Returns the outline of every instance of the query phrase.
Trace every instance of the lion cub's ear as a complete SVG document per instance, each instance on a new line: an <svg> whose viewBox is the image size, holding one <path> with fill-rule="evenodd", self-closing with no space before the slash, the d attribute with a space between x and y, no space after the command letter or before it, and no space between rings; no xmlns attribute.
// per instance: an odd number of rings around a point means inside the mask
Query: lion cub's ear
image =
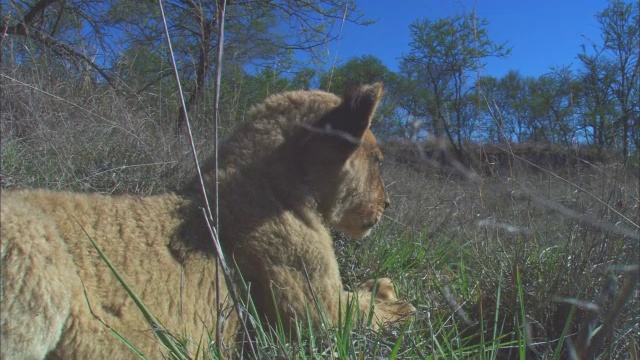
<svg viewBox="0 0 640 360"><path fill-rule="evenodd" d="M319 120L314 127L321 129L327 135L334 137L337 143L344 147L355 150L361 142L365 132L370 126L373 115L379 103L383 93L383 84L379 82L368 85L363 85L347 93L342 97L342 101L338 107Z"/></svg>

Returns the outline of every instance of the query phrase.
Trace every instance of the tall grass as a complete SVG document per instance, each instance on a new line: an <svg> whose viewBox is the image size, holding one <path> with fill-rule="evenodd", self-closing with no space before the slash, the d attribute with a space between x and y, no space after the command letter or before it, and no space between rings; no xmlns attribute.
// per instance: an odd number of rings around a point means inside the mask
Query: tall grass
<svg viewBox="0 0 640 360"><path fill-rule="evenodd" d="M246 357L315 359L338 358L471 358L494 359L531 358L637 358L640 342L640 300L637 286L639 254L638 225L640 221L638 171L637 161L624 166L611 157L558 163L535 156L535 149L518 152L538 167L509 153L493 158L480 155L482 148L471 154L478 161L471 166L457 166L417 155L407 156L405 150L387 145L384 174L392 204L384 220L368 239L356 240L337 235L335 245L344 282L352 287L368 278L385 276L393 279L401 298L409 298L419 310L416 319L405 327L385 329L377 333L367 330L366 324L346 322L335 329L313 330L304 318L299 323L298 339L285 338L283 330L264 328L256 321L255 355L245 351ZM0 111L2 188L44 188L111 193L154 194L178 189L194 173L187 143L174 135L172 120L176 114L153 105L152 96L131 97L88 83L60 79L37 68L5 63L2 68L2 107ZM212 152L212 130L194 123L195 146L204 154ZM221 354L205 345L209 338L204 333L199 358L217 358Z"/></svg>
<svg viewBox="0 0 640 360"><path fill-rule="evenodd" d="M450 315L456 341L438 341L433 350L462 339L461 347L476 346L475 352L490 345L491 351L507 358L530 356L545 358L565 357L584 331L598 340L598 329L609 315L615 301L627 300L625 310L616 309L618 321L604 343L581 344L583 348L576 350L580 357L587 353L616 358L637 350L640 313L639 298L623 291L626 282L637 282L639 253L638 230L638 189L637 164L624 167L616 163L583 164L576 167L548 163L540 165L549 171L544 172L524 162L497 165L493 175L475 177L453 166L430 167L417 156L408 163L404 157L394 157L394 149L389 149L385 173L395 203L388 215L391 219L385 225L397 228L400 221L406 229L386 239L407 238L407 232L415 234L412 246L427 249L427 260L409 273L423 272L423 278L437 283L429 286L440 290L440 294L416 301L420 304L434 304L434 308L428 309L431 322L435 314ZM426 294L424 284L417 284L416 294ZM570 209L576 216L567 217L561 209ZM440 319L441 330L448 325L446 319ZM496 352L497 343L508 345ZM587 217L596 221L582 221Z"/></svg>

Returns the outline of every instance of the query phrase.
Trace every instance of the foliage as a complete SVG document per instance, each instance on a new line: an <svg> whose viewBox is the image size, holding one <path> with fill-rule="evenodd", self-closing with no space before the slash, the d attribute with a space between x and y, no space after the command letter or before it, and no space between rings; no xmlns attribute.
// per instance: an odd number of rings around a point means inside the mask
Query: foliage
<svg viewBox="0 0 640 360"><path fill-rule="evenodd" d="M415 96L410 101L410 116L422 120L426 131L437 137L446 136L459 152L461 150L463 138L472 133L473 124L472 119L473 111L468 111L467 105L471 99L467 95L470 88L468 81L470 76L482 68L484 59L491 56L502 57L507 56L509 52L505 45L497 45L489 39L486 29L488 22L483 19L477 19L473 13L469 15L458 15L433 21L426 19L417 21L410 25L411 37L411 52L401 59L401 75L407 83L405 89L415 89L406 95Z"/></svg>
<svg viewBox="0 0 640 360"><path fill-rule="evenodd" d="M244 118L250 105L273 93L285 90L317 87L340 93L359 83L384 81L387 95L374 125L381 138L422 140L430 136L446 138L459 158L467 141L498 142L547 142L565 146L588 145L604 151L617 151L626 162L629 156L638 154L640 107L639 5L612 0L596 17L602 32L602 44L585 45L579 54L580 68L558 67L537 78L523 77L515 69L499 79L480 76L487 57L508 57L510 50L506 44L495 44L487 31L488 21L472 14L462 14L440 19L418 19L410 25L410 51L401 58L400 69L393 73L376 57L369 55L353 58L326 72L301 61L301 52L314 61L321 60L317 50L338 36L332 24L344 20L366 25L353 3L334 0L299 2L254 0L231 4L227 13L224 67L221 97L222 134ZM156 4L145 2L78 0L61 3L42 0L29 3L10 2L4 15L7 46L2 51L4 69L33 65L46 67L64 81L91 81L135 94L141 101L163 107L164 120L173 122L179 132L182 123L175 95L175 81L168 65L165 43ZM208 124L212 118L213 88L209 74L216 65L213 53L217 45L217 5L215 1L198 3L187 0L166 0L169 30L172 36L182 82L187 94L186 108L197 123Z"/></svg>
<svg viewBox="0 0 640 360"><path fill-rule="evenodd" d="M583 53L580 58L585 65L587 73L594 80L600 80L601 88L609 90L611 97L606 96L599 98L600 102L610 100L614 101L616 117L604 122L612 122L614 130L613 137L621 140L621 152L626 162L630 148L634 148L636 154L638 149L640 118L640 58L640 3L627 3L620 1L612 1L603 11L596 16L602 32L603 44L601 48L594 46L595 55L590 57ZM604 106L597 102L596 106Z"/></svg>

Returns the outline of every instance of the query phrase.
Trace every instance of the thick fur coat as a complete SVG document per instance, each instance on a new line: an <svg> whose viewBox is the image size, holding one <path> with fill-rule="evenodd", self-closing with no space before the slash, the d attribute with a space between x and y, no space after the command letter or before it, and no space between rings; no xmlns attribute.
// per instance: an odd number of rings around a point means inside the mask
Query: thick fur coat
<svg viewBox="0 0 640 360"><path fill-rule="evenodd" d="M165 352L141 314L87 238L91 236L155 316L177 337L187 339L193 351L199 342L207 344L218 328L222 328L223 342L214 346L232 346L240 325L215 262L217 258L202 215L198 181L193 181L182 193L147 197L90 195L39 190L3 191L1 202L1 274L2 278L0 359L86 358L131 358L137 355L109 330L113 329L144 354L154 359ZM355 296L343 289L328 227L333 227L353 236L366 236L389 203L377 166L383 157L368 126L382 94L381 84L364 85L342 97L319 91L297 91L272 96L252 109L249 121L241 126L221 145L219 157L219 236L227 260L250 286L250 295L262 320L273 325L279 315L286 329L293 332L292 321L310 316L315 327L323 324L323 313L335 325L349 300L357 301L363 316L368 316L373 302L373 327L408 318L415 310L411 304L396 299L392 283L387 278L363 283ZM215 165L212 159L203 165L204 182L214 204ZM215 322L224 317L224 324Z"/></svg>

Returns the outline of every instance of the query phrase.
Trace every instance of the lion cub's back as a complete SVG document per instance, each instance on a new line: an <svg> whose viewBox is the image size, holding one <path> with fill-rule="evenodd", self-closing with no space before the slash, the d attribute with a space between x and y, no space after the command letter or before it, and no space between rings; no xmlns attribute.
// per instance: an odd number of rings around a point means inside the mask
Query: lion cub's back
<svg viewBox="0 0 640 360"><path fill-rule="evenodd" d="M60 339L62 330L70 311L71 289L79 285L70 274L74 272L74 265L55 223L48 216L17 193L6 192L2 194L0 211L1 229L1 239L0 244L2 287L3 293L0 332L1 358L42 358L55 347Z"/></svg>
<svg viewBox="0 0 640 360"><path fill-rule="evenodd" d="M151 197L108 196L37 190L11 192L3 192L1 202L1 242L0 246L2 278L1 347L1 358L43 358L52 351L63 357L106 358L119 353L126 357L133 355L109 330L93 317L88 307L98 316L148 354L156 347L148 341L153 339L140 314L90 243L87 235L94 239L137 292L160 317L164 317L172 326L178 324L179 319L172 317L179 299L180 266L171 255L167 245L171 238L176 236L182 221L177 210L185 201L174 195Z"/></svg>

